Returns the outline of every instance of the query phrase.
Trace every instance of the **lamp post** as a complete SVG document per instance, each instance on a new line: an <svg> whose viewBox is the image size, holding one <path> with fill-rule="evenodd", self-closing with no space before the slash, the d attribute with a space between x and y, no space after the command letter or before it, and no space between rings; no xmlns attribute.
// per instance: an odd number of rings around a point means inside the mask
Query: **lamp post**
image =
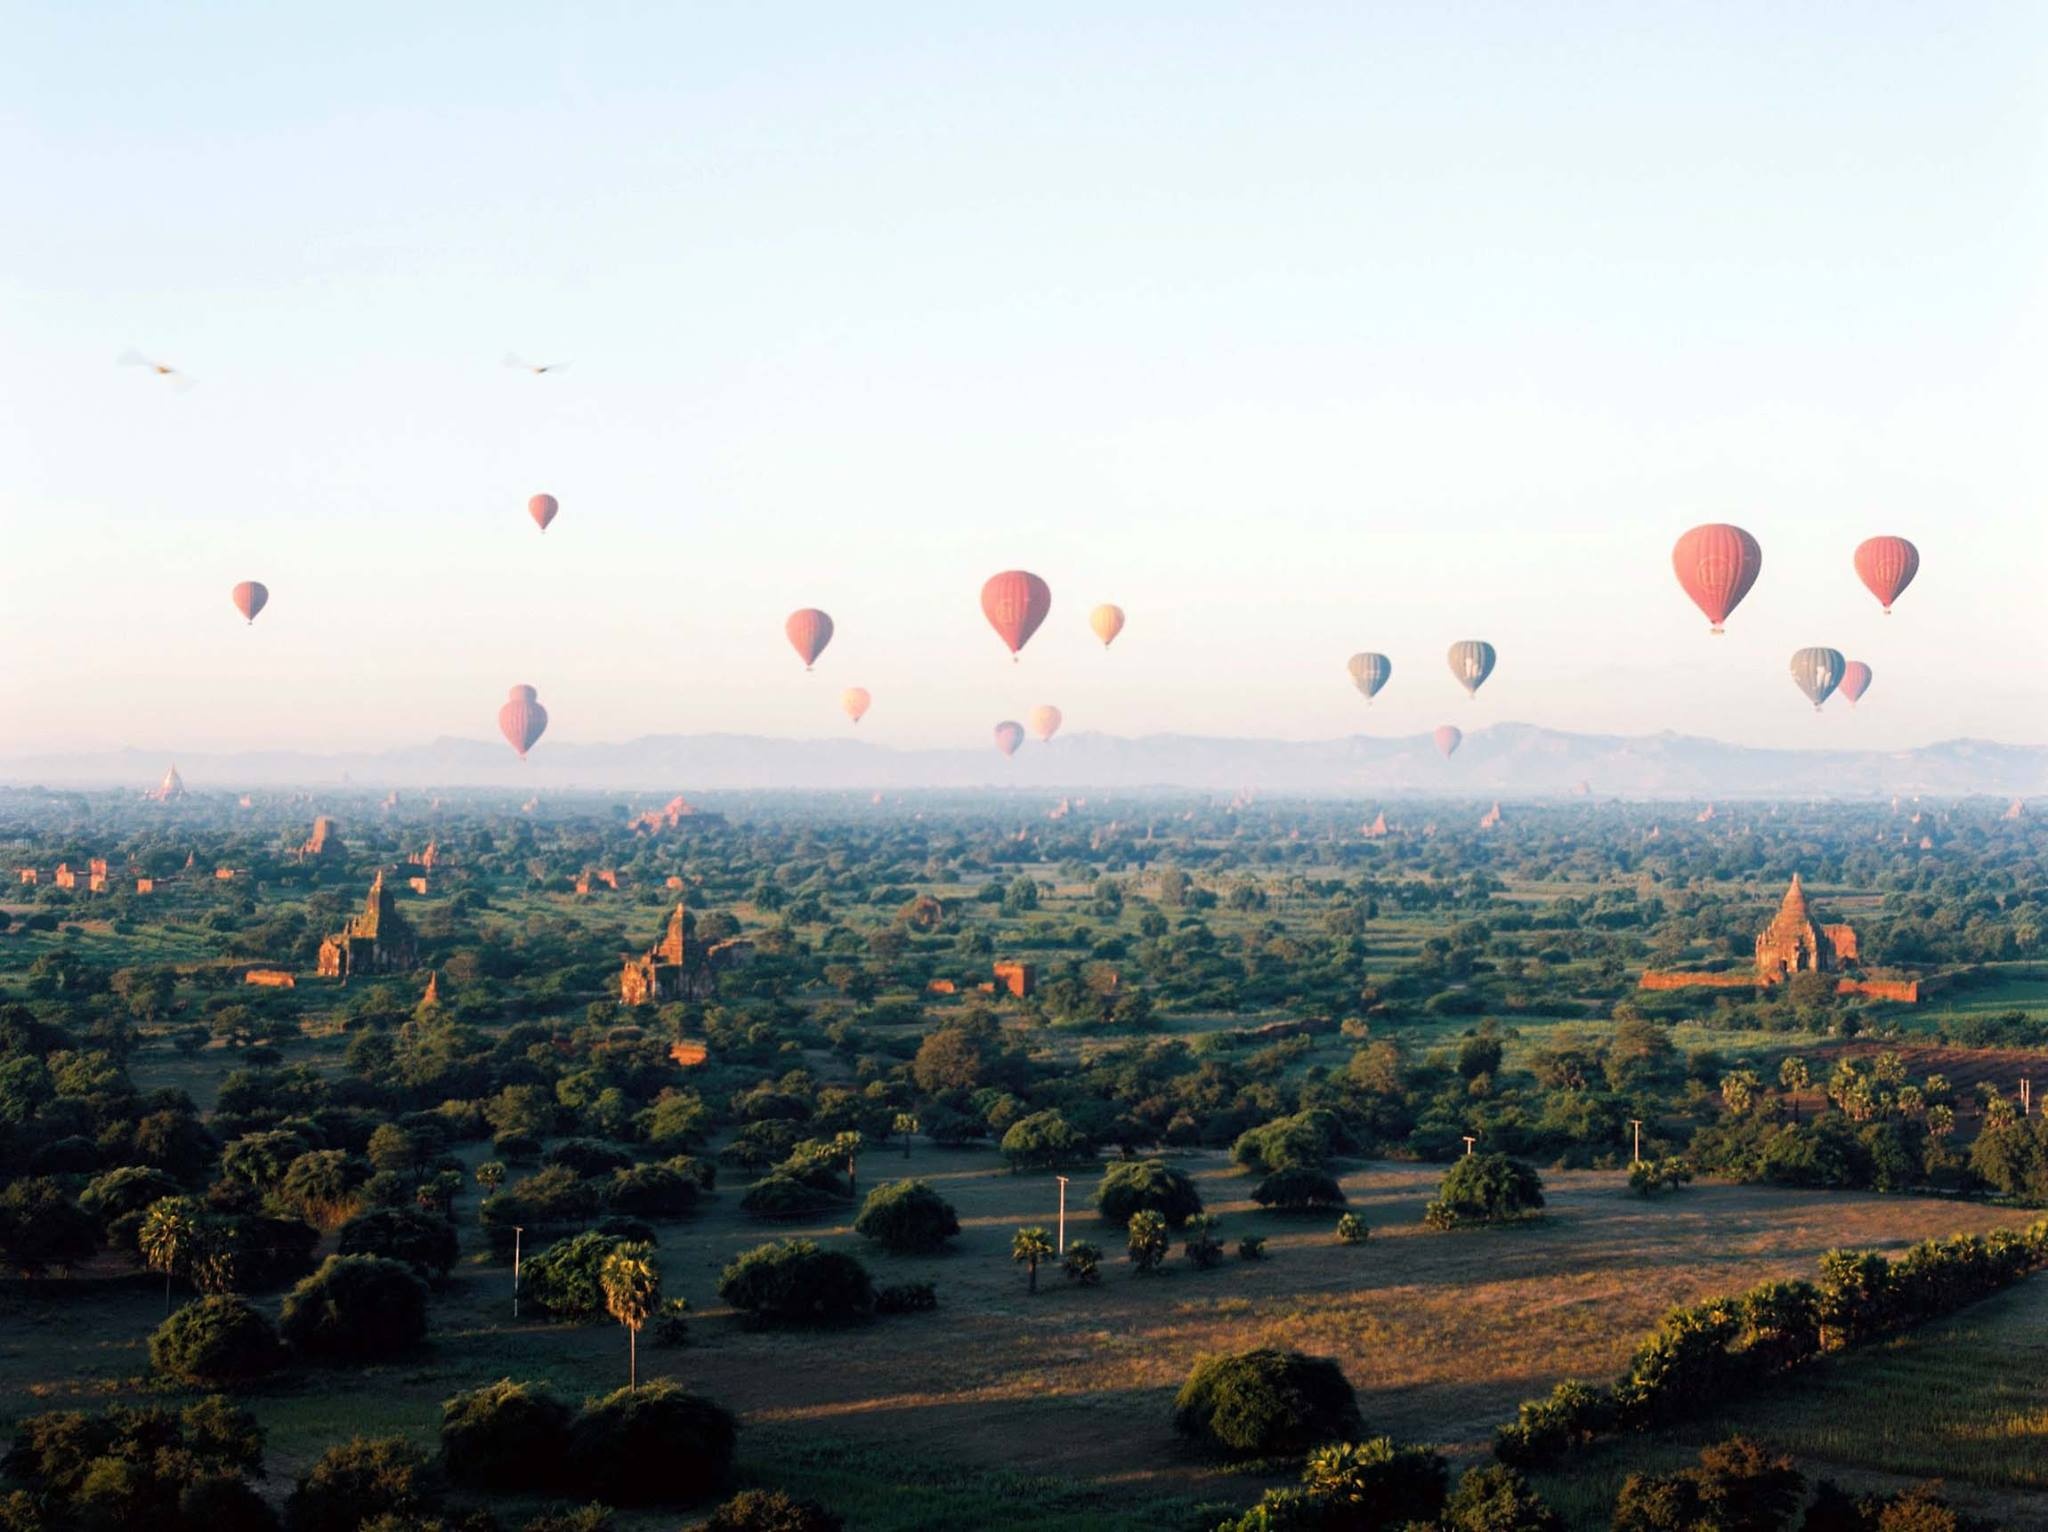
<svg viewBox="0 0 2048 1532"><path fill-rule="evenodd" d="M514 1275L513 1314L515 1321L519 1316L519 1299L523 1226L515 1226L515 1252Z"/></svg>
<svg viewBox="0 0 2048 1532"><path fill-rule="evenodd" d="M1058 1218L1057 1253L1064 1255L1064 1236L1066 1192L1069 1180L1067 1176L1055 1176L1059 1189Z"/></svg>
<svg viewBox="0 0 2048 1532"><path fill-rule="evenodd" d="M1640 1144L1642 1121L1638 1119L1629 1119L1634 1132L1634 1143L1632 1164L1641 1164Z"/></svg>
<svg viewBox="0 0 2048 1532"><path fill-rule="evenodd" d="M1476 1141L1476 1136L1472 1135L1464 1135L1463 1140L1466 1147L1465 1151L1466 1157L1471 1157L1474 1152L1474 1148Z"/></svg>

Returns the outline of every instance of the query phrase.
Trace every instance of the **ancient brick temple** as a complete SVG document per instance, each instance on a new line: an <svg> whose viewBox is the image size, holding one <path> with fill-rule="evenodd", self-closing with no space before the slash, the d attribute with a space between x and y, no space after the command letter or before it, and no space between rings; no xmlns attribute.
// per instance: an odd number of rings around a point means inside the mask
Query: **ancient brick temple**
<svg viewBox="0 0 2048 1532"><path fill-rule="evenodd" d="M357 973L381 974L409 970L418 964L418 944L409 923L396 911L393 895L385 886L381 869L374 879L362 913L350 918L343 931L324 940L320 948L317 971L321 976L347 979Z"/></svg>
<svg viewBox="0 0 2048 1532"><path fill-rule="evenodd" d="M1853 928L1844 924L1818 925L1811 916L1799 877L1795 872L1777 914L1756 941L1756 969L1759 979L1774 980L1805 972L1835 972L1858 962L1857 938Z"/></svg>
<svg viewBox="0 0 2048 1532"><path fill-rule="evenodd" d="M752 942L739 937L696 948L689 943L685 907L680 900L673 909L663 939L637 959L629 958L623 963L620 984L621 1003L630 1006L706 998L713 993L718 972L747 963L753 952Z"/></svg>

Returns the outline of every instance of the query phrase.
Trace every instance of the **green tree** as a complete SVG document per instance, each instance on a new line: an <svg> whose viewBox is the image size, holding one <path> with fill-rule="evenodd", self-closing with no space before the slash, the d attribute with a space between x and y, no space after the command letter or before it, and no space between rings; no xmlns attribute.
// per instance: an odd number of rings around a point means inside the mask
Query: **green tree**
<svg viewBox="0 0 2048 1532"><path fill-rule="evenodd" d="M643 1242L617 1245L606 1257L598 1273L608 1312L629 1334L629 1390L637 1390L637 1340L639 1333L661 1303L661 1273L652 1246Z"/></svg>
<svg viewBox="0 0 2048 1532"><path fill-rule="evenodd" d="M1221 1452L1244 1456L1266 1456L1301 1452L1327 1442L1354 1440L1362 1423L1354 1391L1335 1360L1267 1347L1241 1353L1202 1356L1195 1364L1175 1401L1174 1428L1182 1435Z"/></svg>
<svg viewBox="0 0 2048 1532"><path fill-rule="evenodd" d="M145 1212L137 1237L138 1246L149 1270L162 1272L165 1279L165 1313L170 1314L173 1278L184 1271L192 1256L197 1233L198 1206L189 1198L173 1197L159 1200Z"/></svg>
<svg viewBox="0 0 2048 1532"><path fill-rule="evenodd" d="M1168 1254L1169 1238L1167 1222L1163 1215L1150 1209L1143 1209L1130 1218L1127 1228L1127 1255L1140 1275L1157 1272Z"/></svg>
<svg viewBox="0 0 2048 1532"><path fill-rule="evenodd" d="M1028 1293L1035 1294L1038 1289L1038 1270L1041 1262L1052 1258L1055 1252L1052 1241L1045 1227L1033 1225L1019 1228L1013 1237L1012 1248L1013 1261L1027 1265Z"/></svg>
<svg viewBox="0 0 2048 1532"><path fill-rule="evenodd" d="M871 1191L854 1225L855 1232L898 1254L928 1253L942 1249L960 1231L955 1209L926 1182L913 1180L884 1184Z"/></svg>

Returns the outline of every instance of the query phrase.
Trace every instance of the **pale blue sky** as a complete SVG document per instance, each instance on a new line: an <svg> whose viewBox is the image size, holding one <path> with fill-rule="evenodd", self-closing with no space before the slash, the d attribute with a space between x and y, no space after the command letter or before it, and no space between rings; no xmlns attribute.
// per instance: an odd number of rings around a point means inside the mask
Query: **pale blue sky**
<svg viewBox="0 0 2048 1532"><path fill-rule="evenodd" d="M1506 720L1627 733L1672 727L1758 743L1904 745L1961 734L2048 741L2042 453L2048 13L2033 5L1038 4L1027 5L73 5L0 3L0 523L0 746L366 747L488 732L509 684L536 684L560 740L708 729L833 734L842 685L875 693L862 734L888 744L971 743L1040 700L1062 705L1070 728L1318 736ZM1724 518L1763 540L1764 578L1717 641L1669 575L1676 534ZM985 575L1021 564L1053 583L1053 619L1013 668L975 608ZM1811 714L1785 673L1792 649L1828 642L1877 672L1861 709ZM1924 572L1888 621L1852 576L1850 550L1874 531L1918 541ZM808 678L779 636L784 612L807 603L833 612L840 636ZM1461 636L1492 638L1501 668L1468 706L1442 657ZM1395 678L1368 713L1343 672L1356 648L1390 653ZM1084 627L1095 601L1121 601L1131 626L1106 657ZM190 371L189 392L112 363L131 345ZM226 599L236 579L267 581L274 604L249 632ZM545 541L522 514L538 489L564 503ZM572 366L542 379L501 368L506 351Z"/></svg>

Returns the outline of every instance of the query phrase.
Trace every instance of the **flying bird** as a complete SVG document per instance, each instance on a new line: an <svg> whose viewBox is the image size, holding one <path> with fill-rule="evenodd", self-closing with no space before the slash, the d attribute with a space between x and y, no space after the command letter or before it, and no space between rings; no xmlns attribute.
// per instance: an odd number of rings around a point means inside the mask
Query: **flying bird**
<svg viewBox="0 0 2048 1532"><path fill-rule="evenodd" d="M146 357L134 349L128 349L117 360L117 364L126 367L143 367L157 376L171 378L178 386L189 387L193 380L176 367Z"/></svg>
<svg viewBox="0 0 2048 1532"><path fill-rule="evenodd" d="M528 362L509 352L504 359L503 366L539 375L560 370L569 363L537 364Z"/></svg>

